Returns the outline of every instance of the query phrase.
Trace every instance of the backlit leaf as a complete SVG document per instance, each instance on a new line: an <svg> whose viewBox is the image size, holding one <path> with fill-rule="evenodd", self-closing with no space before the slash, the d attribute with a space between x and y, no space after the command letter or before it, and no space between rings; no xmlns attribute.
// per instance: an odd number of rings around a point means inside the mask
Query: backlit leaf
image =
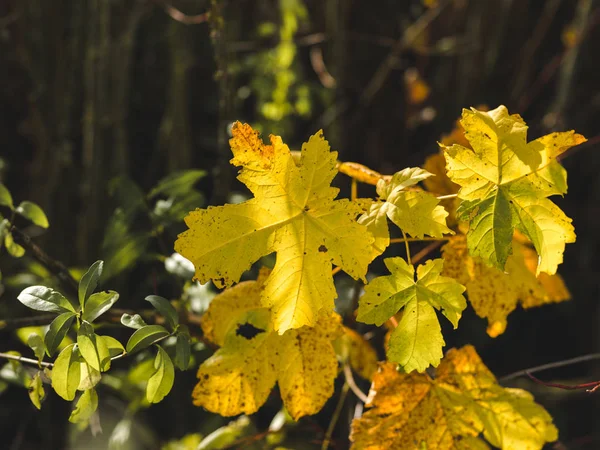
<svg viewBox="0 0 600 450"><path fill-rule="evenodd" d="M69 417L69 421L73 423L80 423L87 424L91 417L97 409L98 405L98 396L96 390L92 388L84 391L79 398L74 409Z"/></svg>
<svg viewBox="0 0 600 450"><path fill-rule="evenodd" d="M46 349L48 356L52 357L69 330L76 316L76 314L72 312L65 312L56 317L51 323L47 332L46 333L44 338Z"/></svg>
<svg viewBox="0 0 600 450"><path fill-rule="evenodd" d="M35 355L39 362L42 361L46 352L46 346L43 339L37 334L33 333L28 336L27 345L33 350Z"/></svg>
<svg viewBox="0 0 600 450"><path fill-rule="evenodd" d="M84 304L97 287L99 279L102 273L104 263L100 260L93 263L80 280L78 288L78 295L80 306L83 310Z"/></svg>
<svg viewBox="0 0 600 450"><path fill-rule="evenodd" d="M139 314L129 315L131 314L124 313L121 317L120 321L124 326L135 329L139 329L147 325Z"/></svg>
<svg viewBox="0 0 600 450"><path fill-rule="evenodd" d="M538 257L535 251L515 239L513 241L513 254L508 257L504 272L486 265L480 260L469 255L464 235L451 238L442 248L444 263L443 274L454 278L466 287L469 301L478 315L489 320L488 332L493 338L504 332L507 325L507 317L516 307L519 302L524 308L528 308L566 300L571 297L560 275L541 273L536 277L536 273Z"/></svg>
<svg viewBox="0 0 600 450"><path fill-rule="evenodd" d="M221 347L215 354L201 365L198 371L198 383L193 391L194 404L225 416L254 413L263 405L276 383L279 383L281 395L285 406L294 419L317 413L334 391L334 381L337 375L338 365L332 341L341 334L340 317L334 313L320 315L315 327L305 327L295 330L289 330L282 335L278 334L271 325L269 311L261 306L260 296L267 275L264 271L258 281L242 282L214 298L202 319L202 327L206 338Z"/></svg>
<svg viewBox="0 0 600 450"><path fill-rule="evenodd" d="M126 346L127 352L130 353L141 350L148 347L154 343L168 336L169 332L163 327L159 325L146 325L135 332L129 339Z"/></svg>
<svg viewBox="0 0 600 450"><path fill-rule="evenodd" d="M437 366L442 356L442 348L445 344L435 310L440 310L452 324L455 329L467 302L462 294L466 288L453 279L441 276L443 259L430 260L417 268L417 281L414 280L415 269L399 256L383 260L392 275L375 278L365 288L365 293L360 299L357 320L362 322L380 326L402 309L403 313L396 329L392 332L387 353L388 359L401 365L406 372L416 370L422 372L430 365Z"/></svg>
<svg viewBox="0 0 600 450"><path fill-rule="evenodd" d="M41 208L36 204L32 202L28 201L22 201L19 205L15 210L16 213L26 218L36 225L43 228L48 228L49 224L48 220L45 214Z"/></svg>
<svg viewBox="0 0 600 450"><path fill-rule="evenodd" d="M40 311L59 313L70 312L76 312L72 304L60 293L50 288L43 286L30 286L22 291L17 297L19 301L29 308Z"/></svg>
<svg viewBox="0 0 600 450"><path fill-rule="evenodd" d="M428 192L406 189L432 176L432 174L420 168L408 168L396 173L390 180L380 179L377 184L377 192L381 200L372 204L368 212L360 217L359 223L366 225L375 238L374 249L374 257L382 253L389 246L390 238L387 220L391 221L406 233L415 237L422 237L426 235L436 237L442 237L444 233L453 233L446 225L446 218L448 214L443 207L438 205L440 201Z"/></svg>
<svg viewBox="0 0 600 450"><path fill-rule="evenodd" d="M58 395L64 399L69 401L74 399L77 388L80 382L80 372L79 355L74 350L76 344L71 344L64 348L57 358L52 369L52 386Z"/></svg>
<svg viewBox="0 0 600 450"><path fill-rule="evenodd" d="M82 319L91 323L108 310L110 309L119 298L119 294L117 292L110 290L105 291L92 294L87 300L85 304Z"/></svg>
<svg viewBox="0 0 600 450"><path fill-rule="evenodd" d="M25 249L20 245L15 242L11 232L6 232L4 239L4 244L9 254L13 257L18 258L22 257L25 253Z"/></svg>
<svg viewBox="0 0 600 450"><path fill-rule="evenodd" d="M103 372L110 368L110 354L105 341L95 334L93 327L89 323L83 322L80 327L77 337L77 344L82 357L91 367L98 371Z"/></svg>
<svg viewBox="0 0 600 450"><path fill-rule="evenodd" d="M154 362L155 371L148 381L146 392L146 398L151 403L159 403L170 391L174 382L174 366L169 356L163 348L157 345L158 352Z"/></svg>
<svg viewBox="0 0 600 450"><path fill-rule="evenodd" d="M438 368L434 380L426 374L400 374L394 364L384 363L374 378L366 411L361 418L353 421L351 438L354 450L419 449L452 450L457 449L489 449L488 444L507 450L519 449L536 450L557 439L557 431L550 416L543 407L535 403L532 396L526 391L501 387L471 346L450 350Z"/></svg>
<svg viewBox="0 0 600 450"><path fill-rule="evenodd" d="M203 284L212 279L218 287L230 286L261 257L273 252L277 253L276 264L261 294L261 305L272 308L275 331L280 333L307 325L314 326L321 311L332 311L336 294L331 275L332 264L339 266L354 278L363 278L371 258L372 236L355 219L362 211L360 204L346 200L334 200L339 190L329 186L336 173L336 152L331 152L320 131L303 145L300 162L296 164L288 147L276 136L271 136L271 145L265 145L250 126L237 123L232 128L233 137L230 142L234 156L231 163L242 168L238 178L253 192L255 198L240 204L211 207L191 212L186 218L186 223L190 229L179 236L175 246L176 251L194 263L196 270L195 277Z"/></svg>
<svg viewBox="0 0 600 450"><path fill-rule="evenodd" d="M13 200L11 195L9 191L5 186L4 184L0 183L0 205L7 206L12 210L13 208L14 210Z"/></svg>
<svg viewBox="0 0 600 450"><path fill-rule="evenodd" d="M512 238L515 230L519 230L530 239L541 259L536 272L555 273L558 265L562 262L565 243L575 242L575 235L571 220L556 205L545 197L553 195L562 195L567 191L566 172L555 159L570 147L585 142L586 138L573 132L553 133L527 143L526 139L527 127L520 115L509 115L505 106L500 107L485 113L475 109L463 111L461 123L472 149L459 145L443 146L447 162L448 175L452 181L461 186L457 196L463 201L457 212L459 219L469 222L467 241L470 254L475 257L481 257L486 264L503 270L508 257L512 252Z"/></svg>
<svg viewBox="0 0 600 450"><path fill-rule="evenodd" d="M28 391L30 400L38 410L41 409L41 401L45 395L45 391L43 387L43 383L41 377L41 373L39 370L33 377L30 384Z"/></svg>

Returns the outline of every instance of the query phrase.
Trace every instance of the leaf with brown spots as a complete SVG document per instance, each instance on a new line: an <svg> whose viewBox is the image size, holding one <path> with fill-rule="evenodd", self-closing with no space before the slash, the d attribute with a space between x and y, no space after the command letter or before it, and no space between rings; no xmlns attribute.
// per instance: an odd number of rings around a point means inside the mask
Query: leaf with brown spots
<svg viewBox="0 0 600 450"><path fill-rule="evenodd" d="M537 262L538 258L536 252L524 244L522 238L513 238L513 254L508 257L504 272L492 267L487 267L481 260L469 256L465 236L452 237L442 248L444 263L443 274L456 279L460 283L466 286L468 298L476 313L483 318L487 318L489 323L487 331L490 336L495 337L504 332L507 325L507 317L519 303L525 308L534 307L570 299L570 294L560 276L541 273L536 277Z"/></svg>
<svg viewBox="0 0 600 450"><path fill-rule="evenodd" d="M515 230L519 230L530 239L540 257L537 272L555 273L558 265L562 262L565 245L575 241L575 233L569 217L546 197L563 194L567 191L566 171L555 159L569 148L586 141L584 137L573 132L553 133L527 143L527 126L519 114L509 115L506 107L500 106L492 111L463 110L461 123L465 130L465 135L472 148L468 148L460 145L442 146L445 153L449 178L461 187L458 193L461 203L457 211L458 219L468 222L467 244L471 255L479 257L488 265L503 270L507 260L512 251L512 238Z"/></svg>
<svg viewBox="0 0 600 450"><path fill-rule="evenodd" d="M534 450L541 449L546 442L557 440L557 431L550 416L544 408L534 402L533 397L527 391L500 387L493 375L483 363L471 345L458 349L450 350L436 371L436 375L433 379L427 374L400 374L394 364L383 363L374 378L366 411L361 418L353 421L351 437L354 450L418 449L457 450L488 449L490 445L504 449Z"/></svg>
<svg viewBox="0 0 600 450"><path fill-rule="evenodd" d="M342 332L339 315L335 313L322 314L318 319L315 327L304 327L279 334L271 326L269 309L262 307L260 298L269 274L263 270L257 281L246 281L226 290L213 299L201 323L206 338L221 348L201 365L197 375L199 380L193 392L194 404L224 416L254 413L263 405L276 383L279 384L281 395L285 406L294 419L317 413L334 391L334 381L339 370L333 342Z"/></svg>
<svg viewBox="0 0 600 450"><path fill-rule="evenodd" d="M296 163L288 146L283 143L280 137L272 136L270 145L264 144L255 131L247 124L235 123L232 130L233 136L230 142L233 154L232 164L242 167L238 179L250 189L255 197L241 204L212 207L191 212L185 219L189 229L180 235L174 249L194 263L196 269L195 278L204 283L211 279L220 287L234 285L251 265L265 255L277 252L276 264L261 293L261 305L272 309L274 329L280 333L306 325L314 326L321 312L328 314L333 310L336 294L331 273L333 263L356 279L364 279L371 257L373 238L365 226L357 223L356 217L365 210L360 202L354 202L347 199L335 200L339 190L329 185L336 174L337 153L332 151L320 131L302 146L300 162Z"/></svg>

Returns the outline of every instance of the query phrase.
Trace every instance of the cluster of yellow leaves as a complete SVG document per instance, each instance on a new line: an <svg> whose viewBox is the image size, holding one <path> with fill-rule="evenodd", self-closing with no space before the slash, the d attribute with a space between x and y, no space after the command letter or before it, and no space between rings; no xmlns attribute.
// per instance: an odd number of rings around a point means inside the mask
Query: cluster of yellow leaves
<svg viewBox="0 0 600 450"><path fill-rule="evenodd" d="M250 125L237 123L233 125L231 144L233 155L232 164L242 167L238 178L251 190L255 197L241 204L212 207L191 212L185 219L189 230L181 234L175 244L175 250L194 263L196 269L195 278L204 283L212 279L218 287L229 286L239 281L241 275L258 259L273 252L277 253L276 264L261 293L261 305L271 309L274 329L280 333L307 325L314 327L321 313L332 311L336 294L331 273L333 263L355 278L363 278L370 262L373 238L363 225L357 223L356 218L363 210L360 204L346 199L334 200L339 190L329 185L336 174L336 152L331 152L320 131L302 146L300 162L296 163L289 149L278 136L271 136L271 145L265 145Z"/></svg>
<svg viewBox="0 0 600 450"><path fill-rule="evenodd" d="M507 259L504 271L487 265L481 259L470 255L463 235L452 237L442 249L444 264L443 274L456 279L467 288L468 297L476 313L489 321L488 332L491 336L495 337L504 332L506 327L508 314L514 310L519 302L525 308L535 307L548 303L557 302L569 299L570 295L562 279L558 274L550 275L544 272L538 273L538 255L529 245L529 240L517 231L512 238L512 254ZM445 157L441 153L429 156L423 167L436 176L424 180L425 187L431 192L441 195L455 194L461 188L446 175ZM470 143L466 138L461 123L457 122L456 126L449 135L442 137L442 148L459 145L470 149ZM460 199L448 199L442 203L449 212L449 224L456 225L455 215ZM459 224L458 229L468 228Z"/></svg>
<svg viewBox="0 0 600 450"><path fill-rule="evenodd" d="M367 406L371 408L353 422L351 438L355 450L413 449L417 448L443 450L458 449L489 449L488 444L504 449L536 450L557 439L557 431L550 416L543 407L535 403L531 395L525 391L501 387L471 346L450 350L438 368L434 380L427 374L400 374L394 364L383 363L374 378Z"/></svg>
<svg viewBox="0 0 600 450"><path fill-rule="evenodd" d="M221 347L217 352L200 366L197 374L199 381L193 392L194 404L224 416L255 413L264 403L277 382L284 404L291 416L295 419L318 412L334 391L334 381L338 372L338 362L332 341L343 334L339 315L330 312L324 313L318 318L315 328L306 326L279 334L272 328L269 310L262 307L261 300L268 274L264 270L257 281L246 281L226 290L213 299L208 310L202 319L202 328L208 340Z"/></svg>
<svg viewBox="0 0 600 450"><path fill-rule="evenodd" d="M569 299L570 295L562 279L558 274L552 275L541 273L536 277L538 255L533 250L516 239L513 240L513 254L508 257L504 271L485 265L478 259L471 257L468 252L465 235L453 237L442 249L444 264L443 274L453 278L466 286L469 300L475 311L480 317L488 319L488 335L495 337L504 332L507 325L507 317L520 303L524 309Z"/></svg>
<svg viewBox="0 0 600 450"><path fill-rule="evenodd" d="M553 133L527 143L527 126L519 114L509 115L506 107L502 106L490 111L464 110L461 122L471 149L460 145L442 146L447 161L448 177L461 187L457 195L462 201L457 212L459 219L468 222L467 244L471 255L479 257L488 265L504 270L507 259L512 252L513 231L518 230L530 239L540 257L537 272L555 273L562 260L565 243L575 242L575 234L570 219L553 203L545 197L565 193L567 189L566 172L555 159L570 147L584 142L586 138L573 132Z"/></svg>

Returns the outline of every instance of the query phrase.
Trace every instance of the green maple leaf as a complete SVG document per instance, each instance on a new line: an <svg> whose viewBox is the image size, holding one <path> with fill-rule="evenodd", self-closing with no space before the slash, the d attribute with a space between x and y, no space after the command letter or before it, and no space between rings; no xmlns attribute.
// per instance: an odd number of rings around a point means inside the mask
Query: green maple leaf
<svg viewBox="0 0 600 450"><path fill-rule="evenodd" d="M387 219L388 219L410 236L421 238L426 235L436 237L441 237L446 233L453 233L446 225L446 218L449 214L443 207L438 205L439 201L434 195L424 191L410 190L405 190L434 175L421 168L408 168L394 174L391 180L380 179L377 184L377 192L381 200L373 203L368 212L360 217L359 223L366 225L375 238L374 246L374 256L381 254L389 245L390 237Z"/></svg>
<svg viewBox="0 0 600 450"><path fill-rule="evenodd" d="M406 372L416 370L422 372L430 365L437 366L442 358L442 348L445 344L435 310L441 310L443 315L456 327L466 304L463 294L466 288L453 279L441 276L443 259L430 260L417 268L417 281L415 281L415 269L401 257L386 258L384 261L391 275L378 277L372 280L365 288L365 293L360 299L357 320L361 322L380 326L402 309L404 311L396 329L392 333L387 354L389 360L400 364Z"/></svg>
<svg viewBox="0 0 600 450"><path fill-rule="evenodd" d="M232 129L233 137L230 142L234 156L231 163L242 168L238 177L256 197L241 204L212 207L191 212L186 218L186 223L190 229L180 235L175 245L176 250L195 264L195 278L204 283L212 279L219 287L232 285L258 259L273 252L277 253L276 263L260 297L263 306L271 308L274 328L280 333L307 325L314 326L321 310L333 310L336 294L331 273L333 263L355 278L363 278L370 262L373 238L364 226L357 223L356 218L363 210L359 203L345 199L334 200L339 190L329 185L336 174L336 152L331 152L320 131L303 145L299 164L295 162L291 152L278 136L271 136L271 145L265 145L249 125L236 123Z"/></svg>
<svg viewBox="0 0 600 450"><path fill-rule="evenodd" d="M492 111L463 110L461 123L465 130L465 135L474 150L456 144L449 147L443 146L447 162L448 175L452 181L461 186L457 196L463 200L457 212L459 219L469 222L467 241L470 255L481 257L487 264L503 270L508 257L512 252L512 240L515 229L519 230L531 240L540 258L537 273L544 272L554 274L562 261L565 244L574 242L576 237L570 219L556 205L545 197L553 195L563 195L567 191L566 172L555 158L572 146L585 142L584 137L571 131L547 135L528 143L526 139L527 127L520 115L509 115L506 107L500 106Z"/></svg>

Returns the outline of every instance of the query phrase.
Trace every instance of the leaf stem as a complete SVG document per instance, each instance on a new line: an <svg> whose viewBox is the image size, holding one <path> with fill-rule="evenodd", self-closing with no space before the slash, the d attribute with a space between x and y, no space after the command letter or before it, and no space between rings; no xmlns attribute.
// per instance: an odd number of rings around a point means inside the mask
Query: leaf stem
<svg viewBox="0 0 600 450"><path fill-rule="evenodd" d="M411 257L409 243L408 238L405 233L404 230L401 230L403 235L403 238L405 245L407 260L408 264L412 266Z"/></svg>
<svg viewBox="0 0 600 450"><path fill-rule="evenodd" d="M365 405L368 401L368 397L357 385L354 379L352 371L348 364L343 364L343 370L346 382L352 391Z"/></svg>
<svg viewBox="0 0 600 450"><path fill-rule="evenodd" d="M444 200L448 199L457 198L457 194L450 194L446 195L435 197L439 200Z"/></svg>
<svg viewBox="0 0 600 450"><path fill-rule="evenodd" d="M356 179L352 177L351 182L351 200L354 201L357 199L358 195L357 188L358 190L358 184Z"/></svg>
<svg viewBox="0 0 600 450"><path fill-rule="evenodd" d="M342 388L341 394L333 414L325 435L324 439L322 443L321 450L327 450L331 441L331 438L337 422L342 411L343 406L345 402L349 387L348 383L345 382Z"/></svg>

